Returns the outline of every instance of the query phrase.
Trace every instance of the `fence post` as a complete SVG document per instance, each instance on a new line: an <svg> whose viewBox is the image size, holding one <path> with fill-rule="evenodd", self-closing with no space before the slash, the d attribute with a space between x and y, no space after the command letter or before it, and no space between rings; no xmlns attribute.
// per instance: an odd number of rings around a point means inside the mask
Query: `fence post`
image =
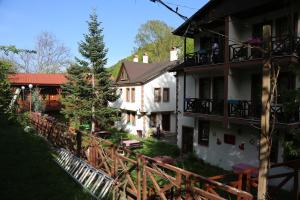
<svg viewBox="0 0 300 200"><path fill-rule="evenodd" d="M147 164L144 157L142 156L141 155L142 165L142 200L147 200L147 183L146 170L146 166Z"/></svg>
<svg viewBox="0 0 300 200"><path fill-rule="evenodd" d="M187 176L186 177L186 189L185 187L186 191L186 198L184 199L188 200L191 200L192 199L191 194L191 184L190 175L189 175Z"/></svg>
<svg viewBox="0 0 300 200"><path fill-rule="evenodd" d="M111 153L112 163L112 167L111 171L112 177L116 177L117 175L117 157L116 153L117 154L115 145L112 145Z"/></svg>
<svg viewBox="0 0 300 200"><path fill-rule="evenodd" d="M141 156L139 155L137 155L137 165L136 169L137 173L137 200L140 200L141 198L141 166L142 168L141 163Z"/></svg>
<svg viewBox="0 0 300 200"><path fill-rule="evenodd" d="M77 157L81 158L79 157L81 157L81 151L82 139L82 135L81 131L76 130L76 145Z"/></svg>

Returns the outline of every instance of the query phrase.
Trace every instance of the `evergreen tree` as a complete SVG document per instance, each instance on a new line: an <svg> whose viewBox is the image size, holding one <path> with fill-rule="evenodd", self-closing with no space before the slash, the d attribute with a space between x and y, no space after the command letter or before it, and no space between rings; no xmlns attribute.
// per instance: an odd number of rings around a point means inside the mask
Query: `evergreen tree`
<svg viewBox="0 0 300 200"><path fill-rule="evenodd" d="M42 112L43 110L43 103L40 96L40 89L38 88L34 88L32 95L32 99L33 109L34 112Z"/></svg>
<svg viewBox="0 0 300 200"><path fill-rule="evenodd" d="M9 105L12 99L12 95L11 91L10 84L7 78L8 78L8 74L10 71L10 70L12 67L11 63L5 60L0 60L0 117L2 117L6 114L9 114L7 113Z"/></svg>
<svg viewBox="0 0 300 200"><path fill-rule="evenodd" d="M84 34L84 40L79 43L79 51L84 59L77 59L77 64L73 65L67 70L69 82L63 88L63 93L64 97L63 102L64 107L63 112L67 118L71 118L80 124L86 121L92 120L92 116L94 113L95 118L94 119L97 123L100 129L107 129L117 118L117 110L108 106L108 102L117 100L118 96L116 93L116 87L113 86L110 73L104 67L107 61L106 57L107 51L103 39L103 30L100 26L101 24L98 20L95 12L90 15L90 19L88 22L88 34ZM92 107L96 108L93 113L92 108ZM93 85L93 75L94 77L94 88Z"/></svg>

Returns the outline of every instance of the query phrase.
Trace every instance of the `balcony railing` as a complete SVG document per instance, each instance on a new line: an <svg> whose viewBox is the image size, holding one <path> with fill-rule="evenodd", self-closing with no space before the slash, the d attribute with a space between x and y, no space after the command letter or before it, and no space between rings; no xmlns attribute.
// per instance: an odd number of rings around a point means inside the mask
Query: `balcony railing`
<svg viewBox="0 0 300 200"><path fill-rule="evenodd" d="M230 56L230 61L233 62L245 61L254 59L261 58L263 57L263 53L258 49L259 48L264 48L265 44L259 39L253 39L253 40L245 42L242 44L233 44L229 46ZM273 37L271 38L272 46L272 55L275 56L282 56L295 54L296 55L300 55L300 39L298 36L284 35L286 36L278 37ZM257 48L253 48L252 47L257 47L259 47Z"/></svg>
<svg viewBox="0 0 300 200"><path fill-rule="evenodd" d="M186 98L185 100L185 104L184 108L185 112L198 113L204 114L208 114L223 115L224 107L224 102L223 100L207 99L190 98Z"/></svg>
<svg viewBox="0 0 300 200"><path fill-rule="evenodd" d="M252 119L256 119L258 120L261 116L261 104L259 103L255 103L250 101L244 100L228 100L228 116L230 117L245 118ZM299 120L299 108L291 112L289 111L285 111L284 105L282 104L271 104L270 109L272 119L274 116L277 122L287 123L298 122Z"/></svg>
<svg viewBox="0 0 300 200"><path fill-rule="evenodd" d="M187 66L198 65L208 65L212 64L223 63L224 61L223 54L223 50L221 49L214 50L208 49L210 50L202 50L195 52L186 54L185 57L185 63Z"/></svg>
<svg viewBox="0 0 300 200"><path fill-rule="evenodd" d="M200 114L219 115L223 115L224 107L224 101L222 100L207 99L191 98L186 98L185 101L184 111L187 112ZM246 100L228 100L228 116L231 117L249 119L259 120L261 116L261 104L253 102ZM299 114L300 116L300 111L299 107L290 111L282 104L271 104L270 108L271 116L272 120L274 115L276 122L287 123L300 122Z"/></svg>

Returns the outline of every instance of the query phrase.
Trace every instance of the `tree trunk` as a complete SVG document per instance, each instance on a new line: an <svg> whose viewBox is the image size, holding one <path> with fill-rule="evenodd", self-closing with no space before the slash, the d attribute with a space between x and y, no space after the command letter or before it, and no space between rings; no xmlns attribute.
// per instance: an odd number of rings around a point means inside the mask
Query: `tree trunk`
<svg viewBox="0 0 300 200"><path fill-rule="evenodd" d="M259 159L260 163L259 164L258 190L257 199L260 200L265 200L267 197L267 179L269 163L269 159L270 153L269 149L271 148L269 143L270 131L270 98L271 82L270 84L271 76L271 54L270 56L271 48L271 26L266 24L263 28L263 34L265 45L266 43L265 50L266 50L264 63L263 67L262 82L262 104L261 125L261 129Z"/></svg>

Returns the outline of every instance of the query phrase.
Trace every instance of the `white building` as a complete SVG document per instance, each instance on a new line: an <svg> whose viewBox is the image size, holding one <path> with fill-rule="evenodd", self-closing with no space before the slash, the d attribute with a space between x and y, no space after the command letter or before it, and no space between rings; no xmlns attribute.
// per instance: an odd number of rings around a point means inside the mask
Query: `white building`
<svg viewBox="0 0 300 200"><path fill-rule="evenodd" d="M183 152L195 152L198 157L211 164L229 170L238 163L244 163L254 166L258 166L260 127L261 93L261 74L263 62L263 54L256 48L251 48L246 45L264 47L263 38L263 25L271 25L272 33L272 45L273 63L280 65L280 72L278 80L278 105L271 104L272 115L276 114L276 128L277 132L273 138L273 146L271 152L271 162L276 163L288 160L284 153L283 142L287 134L288 127L299 127L300 123L298 107L291 113L285 113L284 91L300 88L299 78L288 66L294 63L299 63L300 47L300 6L299 1L257 0L211 0L189 19L174 31L175 35L184 36L194 39L195 53L186 53L184 63L177 66L171 70L177 72L178 113L177 118L177 143ZM212 48L217 42L217 49Z"/></svg>
<svg viewBox="0 0 300 200"><path fill-rule="evenodd" d="M120 93L120 98L115 102L111 103L111 107L119 108L121 112L121 121L117 123L117 126L131 133L137 134L139 133L147 136L149 128L153 128L155 131L158 125L164 134L171 133L175 133L176 127L175 121L176 99L176 79L173 72L169 72L167 71L177 63L177 50L175 49L170 52L171 57L170 61L159 63L148 63L148 57L145 53L143 57L143 62L138 62L138 58L136 55L133 62L127 61L123 62L116 80L116 84Z"/></svg>

